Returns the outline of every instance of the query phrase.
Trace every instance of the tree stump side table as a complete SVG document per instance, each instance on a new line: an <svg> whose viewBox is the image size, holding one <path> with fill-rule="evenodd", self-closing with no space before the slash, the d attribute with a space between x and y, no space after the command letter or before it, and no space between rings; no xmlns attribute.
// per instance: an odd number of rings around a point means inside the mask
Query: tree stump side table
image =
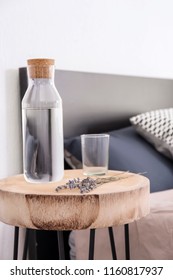
<svg viewBox="0 0 173 280"><path fill-rule="evenodd" d="M106 177L111 176L117 176L122 179L116 181L107 183L102 185L88 193L81 194L79 189L63 189L57 192L55 187L66 184L69 179L78 178L82 179L87 177L82 174L82 170L65 170L63 180L54 183L36 184L26 182L22 174L6 178L0 181L0 220L5 223L18 227L22 227L30 229L55 230L59 232L66 230L94 229L99 228L108 227L109 229L113 226L126 225L147 215L150 210L149 200L150 188L149 180L144 176L132 173L123 173L120 171L109 171ZM93 243L94 232L91 232L92 238Z"/></svg>

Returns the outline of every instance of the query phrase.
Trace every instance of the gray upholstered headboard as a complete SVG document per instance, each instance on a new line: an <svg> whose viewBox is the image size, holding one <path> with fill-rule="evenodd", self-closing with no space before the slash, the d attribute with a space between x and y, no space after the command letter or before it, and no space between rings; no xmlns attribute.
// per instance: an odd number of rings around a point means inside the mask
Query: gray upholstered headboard
<svg viewBox="0 0 173 280"><path fill-rule="evenodd" d="M102 132L126 126L129 124L129 117L135 114L149 110L163 108L173 107L173 80L124 76L80 72L56 70L55 75L55 83L63 101L64 127L64 137L79 135L83 133ZM21 99L27 87L27 81L26 68L20 68L20 79Z"/></svg>

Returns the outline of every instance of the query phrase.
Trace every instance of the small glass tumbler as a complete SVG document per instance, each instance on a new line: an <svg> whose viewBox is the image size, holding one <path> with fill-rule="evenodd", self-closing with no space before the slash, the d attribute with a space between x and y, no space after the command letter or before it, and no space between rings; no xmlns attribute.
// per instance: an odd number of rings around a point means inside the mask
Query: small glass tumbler
<svg viewBox="0 0 173 280"><path fill-rule="evenodd" d="M81 135L81 140L82 158L83 170L83 174L89 176L100 175L104 175L107 173L108 169L109 148L109 135L107 134L85 134Z"/></svg>

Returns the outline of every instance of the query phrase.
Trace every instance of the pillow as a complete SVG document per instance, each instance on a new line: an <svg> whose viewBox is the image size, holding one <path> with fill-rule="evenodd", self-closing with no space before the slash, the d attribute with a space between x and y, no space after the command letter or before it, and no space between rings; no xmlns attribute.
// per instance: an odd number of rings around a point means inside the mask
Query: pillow
<svg viewBox="0 0 173 280"><path fill-rule="evenodd" d="M153 144L155 148L166 156L172 159L173 159L173 108L168 108L170 109L162 109L148 112L140 114L129 119L141 136L142 136L148 141L152 144Z"/></svg>
<svg viewBox="0 0 173 280"><path fill-rule="evenodd" d="M109 156L109 169L115 170L119 170L130 171L135 173L146 172L145 176L150 179L150 188L151 192L155 192L164 190L168 189L172 189L173 185L173 170L172 161L156 151L153 146L143 139L135 130L132 126L129 127L109 132L110 137ZM69 138L64 140L65 149L79 161L81 162L81 143L80 136L79 136Z"/></svg>

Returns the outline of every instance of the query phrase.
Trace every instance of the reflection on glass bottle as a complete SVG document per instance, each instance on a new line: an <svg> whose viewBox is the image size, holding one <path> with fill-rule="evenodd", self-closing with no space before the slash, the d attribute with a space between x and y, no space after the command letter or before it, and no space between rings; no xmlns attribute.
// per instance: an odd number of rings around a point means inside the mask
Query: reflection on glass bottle
<svg viewBox="0 0 173 280"><path fill-rule="evenodd" d="M25 160L26 158L25 166L29 177L34 179L38 179L37 166L38 148L39 144L37 139L33 139L35 138L29 133L29 130L27 126L25 137L26 137L25 144Z"/></svg>

